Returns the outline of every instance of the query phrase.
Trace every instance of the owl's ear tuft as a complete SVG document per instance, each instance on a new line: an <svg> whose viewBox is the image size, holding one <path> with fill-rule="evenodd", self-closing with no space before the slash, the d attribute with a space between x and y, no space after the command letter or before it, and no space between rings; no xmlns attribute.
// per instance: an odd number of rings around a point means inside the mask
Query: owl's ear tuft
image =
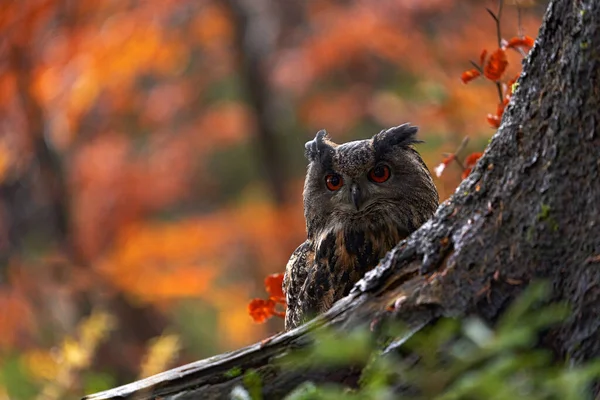
<svg viewBox="0 0 600 400"><path fill-rule="evenodd" d="M408 123L406 123L401 125L384 130L383 130L372 137L373 145L376 151L380 151L398 146L406 147L412 144L419 143L423 143L415 137L418 130L417 126L412 126Z"/></svg>
<svg viewBox="0 0 600 400"><path fill-rule="evenodd" d="M328 133L324 130L319 130L316 135L314 140L308 141L305 145L305 155L307 159L311 162L318 160L322 160L333 152L333 148L329 139Z"/></svg>

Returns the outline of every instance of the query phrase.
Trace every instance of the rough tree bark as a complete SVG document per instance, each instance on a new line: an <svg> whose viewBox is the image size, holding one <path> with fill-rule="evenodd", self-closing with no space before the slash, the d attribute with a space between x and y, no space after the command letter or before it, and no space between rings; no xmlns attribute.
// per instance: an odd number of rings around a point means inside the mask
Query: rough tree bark
<svg viewBox="0 0 600 400"><path fill-rule="evenodd" d="M233 387L241 383L241 377L231 378L224 373L234 367L255 369L262 376L264 399L280 398L306 379L318 382L352 380L356 371L340 371L330 374L309 370L302 373L278 370L273 364L274 359L289 350L306 344L308 330L323 324L344 329L378 320L400 319L417 329L441 316L458 317L473 313L493 323L514 297L533 279L544 278L552 282L553 300L569 302L573 313L567 322L548 333L548 345L558 358L577 364L600 355L600 133L600 3L596 0L554 0L549 4L540 35L527 61L515 95L505 114L502 125L471 175L460 186L450 200L441 205L433 219L400 244L343 299L321 318L295 330L275 337L268 342L194 363L118 388L85 398L90 400L126 398L227 398Z"/></svg>

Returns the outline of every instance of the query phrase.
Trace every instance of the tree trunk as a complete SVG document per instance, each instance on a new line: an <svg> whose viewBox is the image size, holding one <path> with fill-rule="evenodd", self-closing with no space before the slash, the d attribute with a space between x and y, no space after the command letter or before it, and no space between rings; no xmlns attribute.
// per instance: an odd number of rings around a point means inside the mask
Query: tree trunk
<svg viewBox="0 0 600 400"><path fill-rule="evenodd" d="M268 60L275 50L280 29L280 19L277 12L276 4L268 0L228 0L228 4L233 16L236 28L236 44L242 81L250 105L254 110L256 117L257 138L256 142L259 159L259 163L274 201L278 206L286 202L284 187L281 183L286 181L288 163L279 150L277 130L278 120L278 104L273 92L269 77L271 70Z"/></svg>
<svg viewBox="0 0 600 400"><path fill-rule="evenodd" d="M569 302L573 314L566 322L549 333L549 346L559 359L568 359L575 364L600 356L600 140L597 125L600 120L600 3L596 0L554 0L549 5L538 40L525 64L518 88L504 116L503 123L473 172L460 186L453 197L441 205L433 219L400 244L344 298L322 317L295 330L279 335L264 343L187 365L141 381L92 396L86 399L147 398L227 398L233 387L242 383L242 377L228 377L227 371L235 367L245 370L253 368L262 376L264 399L281 398L304 380L340 382L355 379L357 370L338 371L334 374L315 371L293 372L279 370L272 361L290 349L306 345L308 330L323 324L343 329L390 319L405 321L416 330L440 316L458 318L473 313L490 322L497 319L516 295L533 279L544 278L552 283L552 300Z"/></svg>

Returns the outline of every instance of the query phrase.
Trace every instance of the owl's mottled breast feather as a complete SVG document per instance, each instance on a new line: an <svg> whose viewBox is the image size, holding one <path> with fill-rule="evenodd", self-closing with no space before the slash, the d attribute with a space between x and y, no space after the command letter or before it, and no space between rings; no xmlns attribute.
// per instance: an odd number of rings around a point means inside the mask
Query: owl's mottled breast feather
<svg viewBox="0 0 600 400"><path fill-rule="evenodd" d="M342 227L326 231L315 238L316 244L309 240L303 243L292 255L287 265L284 281L284 290L287 296L288 308L286 315L286 330L295 327L312 317L329 309L333 303L348 294L355 283L369 270L376 266L379 261L397 242L405 237L394 225L385 223L385 219L380 219L381 224L370 229Z"/></svg>

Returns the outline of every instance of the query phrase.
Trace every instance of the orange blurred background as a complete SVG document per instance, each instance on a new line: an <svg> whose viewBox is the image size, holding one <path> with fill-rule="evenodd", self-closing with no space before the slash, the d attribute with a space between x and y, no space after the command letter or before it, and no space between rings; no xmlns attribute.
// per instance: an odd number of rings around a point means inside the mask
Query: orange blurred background
<svg viewBox="0 0 600 400"><path fill-rule="evenodd" d="M115 1L26 0L2 2L0 13L0 399L71 398L127 382L181 364L250 344L283 329L279 319L255 325L246 312L249 299L264 296L263 279L268 274L283 271L289 255L305 238L302 197L304 143L325 128L337 143L371 136L383 128L410 122L420 127L420 151L431 170L468 135L471 139L466 152L483 150L494 131L486 122L486 114L496 111L497 90L488 82L461 83L460 75L484 48L497 48L496 27L484 7L497 8L496 1L342 0L279 1L271 0L176 0ZM545 5L521 10L522 33L536 37ZM442 200L451 195L460 180L461 170L452 164L436 183ZM502 19L503 37L520 34L516 7L506 5ZM510 54L510 76L520 69L520 56Z"/></svg>

